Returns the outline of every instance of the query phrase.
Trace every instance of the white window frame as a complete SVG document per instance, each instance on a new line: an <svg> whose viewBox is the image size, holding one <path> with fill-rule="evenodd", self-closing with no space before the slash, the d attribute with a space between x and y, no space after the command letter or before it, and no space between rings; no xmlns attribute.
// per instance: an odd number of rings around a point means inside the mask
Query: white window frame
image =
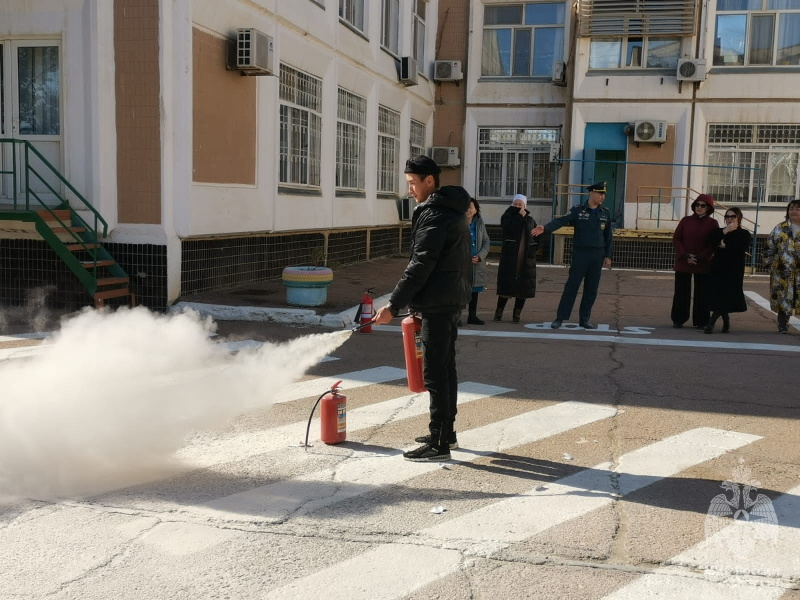
<svg viewBox="0 0 800 600"><path fill-rule="evenodd" d="M425 72L423 67L425 59L426 24L427 4L427 0L412 0L413 4L412 13L412 54L420 68L420 72Z"/></svg>
<svg viewBox="0 0 800 600"><path fill-rule="evenodd" d="M322 79L281 63L280 74L279 177L279 182L295 186L319 187L321 180Z"/></svg>
<svg viewBox="0 0 800 600"><path fill-rule="evenodd" d="M381 193L398 193L398 172L400 144L399 140L400 130L400 113L383 106L379 106L378 131L378 176L377 191Z"/></svg>
<svg viewBox="0 0 800 600"><path fill-rule="evenodd" d="M726 10L725 0L717 0L717 7L714 26L715 40L720 39L720 28L722 20L729 20L733 18L744 19L744 39L736 41L740 44L741 54L722 54L720 47L715 44L712 55L712 61L715 68L748 67L797 67L800 63L800 56L796 57L797 62L779 62L779 54L778 41L781 24L787 22L791 16L798 22L796 45L800 45L800 3L797 3L797 8L787 9L777 9L773 8L775 0L751 0L753 7L745 10L736 9ZM762 60L754 62L752 45L756 35L754 31L754 23L756 19L772 19L771 45L768 50L771 56L769 62ZM727 60L726 57L741 57L734 60Z"/></svg>
<svg viewBox="0 0 800 600"><path fill-rule="evenodd" d="M366 0L339 0L339 14L340 20L361 33L366 33L366 26L367 20L366 11L367 9Z"/></svg>
<svg viewBox="0 0 800 600"><path fill-rule="evenodd" d="M478 132L478 188L476 197L480 199L510 200L517 193L525 194L531 200L552 200L553 192L553 177L550 153L552 145L560 142L560 128L536 127L519 128L494 126L496 127L479 127Z"/></svg>
<svg viewBox="0 0 800 600"><path fill-rule="evenodd" d="M547 1L501 4L490 4L484 5L484 11L482 37L481 77L514 78L551 78L555 63L563 60L565 27L569 6L564 0L549 0ZM536 32L543 33L546 30L554 30L556 39L555 46L550 46L553 50L553 57L552 64L546 73L534 74L536 63ZM525 24L527 8L537 5L562 5L562 22L549 24ZM491 9L505 8L520 7L520 23L486 24L486 10ZM498 47L496 52L492 53L496 38L496 31L510 30L510 50L508 58L508 73L496 72L503 69L503 54ZM515 63L520 54L517 49L518 38L527 33L529 37L529 46L526 58L529 64L526 73L516 73L517 69ZM495 62L494 72L486 67L488 62Z"/></svg>
<svg viewBox="0 0 800 600"><path fill-rule="evenodd" d="M367 99L340 87L338 90L337 111L336 164L336 185L337 189L364 191L365 187L366 131L366 121Z"/></svg>
<svg viewBox="0 0 800 600"><path fill-rule="evenodd" d="M736 166L744 168L709 169L706 189L716 200L725 204L751 204L757 202L758 175L756 168L762 168L763 202L770 204L784 204L792 199L800 197L800 124L726 124L714 123L708 125L707 164L729 167Z"/></svg>
<svg viewBox="0 0 800 600"><path fill-rule="evenodd" d="M590 44L589 69L629 69L633 70L646 69L669 69L673 71L677 68L677 63L681 55L682 37L625 36L612 38L592 38ZM668 41L677 42L677 49L674 55L669 57L671 64L649 66L651 44L662 41ZM616 44L616 64L597 64L598 57L595 53L601 44L612 44ZM636 42L633 40L640 40L641 48L640 64L634 64L631 44Z"/></svg>
<svg viewBox="0 0 800 600"><path fill-rule="evenodd" d="M382 0L381 27L381 47L390 53L395 56L399 56L399 38L400 0Z"/></svg>
<svg viewBox="0 0 800 600"><path fill-rule="evenodd" d="M425 124L412 119L411 118L410 123L409 152L409 158L413 158L425 154L426 128Z"/></svg>

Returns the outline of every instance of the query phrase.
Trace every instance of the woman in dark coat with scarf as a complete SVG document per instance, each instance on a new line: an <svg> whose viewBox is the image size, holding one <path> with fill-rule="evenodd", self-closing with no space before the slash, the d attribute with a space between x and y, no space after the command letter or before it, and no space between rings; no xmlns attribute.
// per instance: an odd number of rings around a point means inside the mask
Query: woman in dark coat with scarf
<svg viewBox="0 0 800 600"><path fill-rule="evenodd" d="M711 243L715 253L711 262L709 307L713 312L704 330L708 334L713 333L715 323L721 315L723 323L721 333L728 333L730 329L729 313L746 311L747 307L743 291L743 279L746 262L746 254L752 243L752 237L749 231L741 227L742 213L738 207L726 209L724 217L725 225L723 229L712 230Z"/></svg>
<svg viewBox="0 0 800 600"><path fill-rule="evenodd" d="M690 306L693 326L703 329L707 324L711 313L708 304L708 278L713 250L710 240L712 232L720 227L718 223L713 217L714 207L713 197L701 193L691 205L692 214L681 219L673 234L673 244L676 252L674 293L671 314L673 327L680 328L690 318ZM694 278L694 292L692 295L692 282Z"/></svg>
<svg viewBox="0 0 800 600"><path fill-rule="evenodd" d="M537 242L532 233L537 224L526 208L527 198L521 194L516 194L511 205L501 217L501 222L503 241L498 272L497 287L498 301L493 321L501 322L504 309L510 297L515 298L513 313L513 323L521 322L521 312L527 298L534 298L536 289L536 258Z"/></svg>

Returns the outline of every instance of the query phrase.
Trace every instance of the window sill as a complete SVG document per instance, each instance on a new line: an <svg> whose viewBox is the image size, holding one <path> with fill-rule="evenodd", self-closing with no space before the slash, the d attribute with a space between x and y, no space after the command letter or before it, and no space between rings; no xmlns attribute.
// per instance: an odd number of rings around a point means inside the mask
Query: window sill
<svg viewBox="0 0 800 600"><path fill-rule="evenodd" d="M325 10L325 6L323 0L310 0L312 3L318 6L322 9Z"/></svg>
<svg viewBox="0 0 800 600"><path fill-rule="evenodd" d="M675 76L677 66L675 69L663 68L626 68L604 69L593 69L586 72L587 77L631 76Z"/></svg>
<svg viewBox="0 0 800 600"><path fill-rule="evenodd" d="M337 189L335 193L335 198L366 198L366 194L364 191L354 190L341 189Z"/></svg>
<svg viewBox="0 0 800 600"><path fill-rule="evenodd" d="M722 65L715 65L710 68L708 74L720 75L725 74L767 74L800 73L800 66L795 65L789 66L766 66L762 65L745 67L745 66L726 67Z"/></svg>
<svg viewBox="0 0 800 600"><path fill-rule="evenodd" d="M278 194L285 195L290 195L316 197L322 197L322 192L321 188L303 187L295 187L287 185L278 185Z"/></svg>
<svg viewBox="0 0 800 600"><path fill-rule="evenodd" d="M369 41L369 39L364 31L360 30L356 26L345 20L340 17L339 22L343 25L348 29L352 31L353 33L367 41Z"/></svg>
<svg viewBox="0 0 800 600"><path fill-rule="evenodd" d="M400 197L397 193L379 192L377 194L377 198L380 199L398 200Z"/></svg>
<svg viewBox="0 0 800 600"><path fill-rule="evenodd" d="M548 84L552 83L551 77L531 77L509 76L480 76L477 83L519 83L524 84L539 83Z"/></svg>

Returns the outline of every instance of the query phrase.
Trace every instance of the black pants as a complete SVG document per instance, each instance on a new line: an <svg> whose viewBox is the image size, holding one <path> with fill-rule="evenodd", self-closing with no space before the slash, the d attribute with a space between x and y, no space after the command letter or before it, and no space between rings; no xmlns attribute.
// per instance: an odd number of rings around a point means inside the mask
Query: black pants
<svg viewBox="0 0 800 600"><path fill-rule="evenodd" d="M455 346L458 333L457 325L461 311L422 314L423 380L430 395L430 419L429 428L434 445L444 446L454 430L454 423L457 411L457 380Z"/></svg>
<svg viewBox="0 0 800 600"><path fill-rule="evenodd" d="M690 318L690 304L692 323L694 327L705 327L709 320L710 312L708 300L709 292L708 288L709 278L708 274L696 274L675 271L674 292L671 314L671 318L674 324L682 325ZM692 294L692 280L694 276L694 294Z"/></svg>
<svg viewBox="0 0 800 600"><path fill-rule="evenodd" d="M581 283L583 283L583 292L579 310L579 322L589 321L593 305L596 299L605 255L605 248L576 248L573 252L573 257L569 272L568 279L566 283L557 309L556 318L563 321L569 320Z"/></svg>

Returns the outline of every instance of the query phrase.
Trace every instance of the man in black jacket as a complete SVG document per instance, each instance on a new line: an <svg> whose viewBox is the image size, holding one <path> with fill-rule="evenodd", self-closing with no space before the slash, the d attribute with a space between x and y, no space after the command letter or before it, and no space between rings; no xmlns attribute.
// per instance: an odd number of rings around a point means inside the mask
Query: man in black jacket
<svg viewBox="0 0 800 600"><path fill-rule="evenodd" d="M423 446L403 454L407 460L421 462L451 459L450 449L458 447L454 427L457 410L457 375L455 359L455 344L461 311L471 298L471 238L465 214L469 206L471 196L460 186L446 186L439 189L439 168L433 160L423 155L407 161L405 171L410 193L417 203L412 219L410 260L387 305L376 311L375 324L387 324L405 305L422 316L423 379L430 396L430 434L415 439Z"/></svg>

